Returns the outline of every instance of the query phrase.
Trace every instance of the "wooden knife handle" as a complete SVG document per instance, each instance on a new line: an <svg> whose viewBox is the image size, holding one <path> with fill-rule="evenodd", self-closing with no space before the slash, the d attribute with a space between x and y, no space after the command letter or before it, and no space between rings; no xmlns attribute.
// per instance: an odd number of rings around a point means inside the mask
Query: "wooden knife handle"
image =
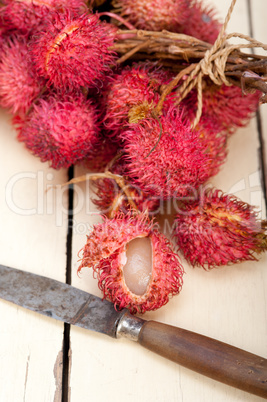
<svg viewBox="0 0 267 402"><path fill-rule="evenodd" d="M142 326L138 336L138 342L146 348L160 355L181 365L218 381L258 396L267 398L267 360L261 357L208 337L182 329L168 325L153 321L145 321Z"/></svg>

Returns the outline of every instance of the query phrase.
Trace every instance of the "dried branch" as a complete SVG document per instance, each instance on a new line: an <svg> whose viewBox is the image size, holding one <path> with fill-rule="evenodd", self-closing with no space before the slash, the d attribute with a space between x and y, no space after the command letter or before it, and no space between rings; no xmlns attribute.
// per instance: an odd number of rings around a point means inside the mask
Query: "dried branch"
<svg viewBox="0 0 267 402"><path fill-rule="evenodd" d="M159 61L162 65L172 69L176 74L188 67L192 64L196 64L202 60L206 54L207 50L211 49L212 45L187 35L165 31L158 32L141 30L119 30L117 36L117 41L112 48L121 56L120 61L128 59L132 61L150 60ZM267 93L267 86L265 82L267 74L267 56L246 53L238 49L234 49L229 55L225 67L225 74L230 82L243 88L256 89L262 91L264 95ZM255 76L246 77L245 72L255 73ZM262 102L267 98L263 95ZM127 54L126 59L122 58Z"/></svg>

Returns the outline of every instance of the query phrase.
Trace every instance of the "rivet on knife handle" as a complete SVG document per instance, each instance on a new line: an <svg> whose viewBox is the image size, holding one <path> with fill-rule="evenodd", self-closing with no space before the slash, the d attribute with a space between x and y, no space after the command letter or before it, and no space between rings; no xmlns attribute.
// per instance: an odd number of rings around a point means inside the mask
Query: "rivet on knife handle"
<svg viewBox="0 0 267 402"><path fill-rule="evenodd" d="M261 357L227 344L205 336L189 331L168 325L153 321L146 321L133 316L126 312L122 317L118 325L117 336L123 336L135 340L141 345L150 350L160 355L181 365L218 381L258 396L267 398L267 360Z"/></svg>

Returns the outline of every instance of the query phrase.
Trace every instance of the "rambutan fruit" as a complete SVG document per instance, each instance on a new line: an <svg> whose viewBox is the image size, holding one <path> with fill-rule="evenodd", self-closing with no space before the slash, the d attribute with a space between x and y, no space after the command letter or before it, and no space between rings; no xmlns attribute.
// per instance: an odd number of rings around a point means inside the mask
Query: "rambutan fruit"
<svg viewBox="0 0 267 402"><path fill-rule="evenodd" d="M253 93L244 94L240 88L234 85L230 86L223 85L218 86L208 81L203 87L202 98L203 105L202 110L202 114L217 123L221 131L226 131L229 133L235 132L238 127L242 127L248 124L249 121L254 115L259 106L259 102L261 94L258 90ZM196 114L197 108L197 94L195 90L192 90L187 97L184 102L185 107L192 112Z"/></svg>
<svg viewBox="0 0 267 402"><path fill-rule="evenodd" d="M103 120L104 125L110 136L117 139L120 132L124 125L128 123L129 119L137 121L139 117L143 118L150 114L151 110L155 107L160 97L159 91L161 86L167 84L171 78L170 72L160 67L158 64L150 62L139 62L132 65L124 67L112 76L102 92L102 107L105 112Z"/></svg>
<svg viewBox="0 0 267 402"><path fill-rule="evenodd" d="M0 17L2 25L9 31L15 31L25 35L29 35L40 28L51 11L63 12L67 10L74 15L79 15L87 10L86 2L82 0L9 0L4 0L4 4L0 10Z"/></svg>
<svg viewBox="0 0 267 402"><path fill-rule="evenodd" d="M208 5L204 4L202 0L193 0L193 1L189 10L189 15L188 19L184 25L183 25L181 30L183 33L196 38L203 41L213 44L217 38L222 26L222 25L217 17L217 13L213 6Z"/></svg>
<svg viewBox="0 0 267 402"><path fill-rule="evenodd" d="M99 287L103 293L103 297L113 302L116 309L128 308L131 313L144 313L150 310L155 310L166 304L172 296L180 292L182 285L183 269L178 256L174 252L170 242L156 228L153 222L149 220L145 214L139 214L134 216L130 214L116 214L113 219L104 218L104 222L94 226L93 230L87 237L87 241L82 251L83 255L78 271L85 267L92 268L97 277Z"/></svg>
<svg viewBox="0 0 267 402"><path fill-rule="evenodd" d="M152 117L141 120L135 124L129 124L127 128L120 135L124 142L124 146L126 169L128 176L133 183L140 187L141 190L164 199L187 196L192 191L193 191L210 178L214 173L211 168L211 162L212 156L207 153L207 144L200 140L200 136L198 132L191 129L189 121L183 120L183 114L178 108L172 107L164 110L161 116L157 119Z"/></svg>
<svg viewBox="0 0 267 402"><path fill-rule="evenodd" d="M224 265L228 265L249 260L257 260L256 255L267 250L267 223L258 219L255 208L244 202L243 202L233 195L228 195L216 189L209 189L200 194L198 199L190 203L184 203L183 210L175 217L175 225L174 236L180 250L188 261L194 266L202 266L205 270Z"/></svg>
<svg viewBox="0 0 267 402"><path fill-rule="evenodd" d="M31 62L28 57L27 43L25 39L13 37L4 42L2 47L0 63L0 104L1 106L10 110L14 114L18 113L25 114L36 97L37 97L45 83L43 79L38 80L32 68Z"/></svg>
<svg viewBox="0 0 267 402"><path fill-rule="evenodd" d="M116 53L110 49L114 41L117 28L111 25L101 21L97 15L89 14L85 14L74 19L69 12L63 14L55 13L51 13L47 19L45 28L35 35L29 46L29 50L32 56L35 67L39 75L48 79L48 85L53 85L57 88L68 89L77 89L81 87L87 87L98 86L101 81L110 70L111 65L115 63Z"/></svg>
<svg viewBox="0 0 267 402"><path fill-rule="evenodd" d="M176 32L179 26L187 21L189 14L189 8L191 0L134 0L136 1L128 0L113 0L112 4L118 11L122 17L123 17L137 28L154 31L160 31L166 29L166 30Z"/></svg>
<svg viewBox="0 0 267 402"><path fill-rule="evenodd" d="M86 99L81 95L75 97L67 94L61 97L52 96L39 99L30 112L18 125L18 140L23 142L26 146L34 155L39 156L42 162L49 161L51 166L56 169L62 168L66 168L88 157L94 150L98 139L99 129L97 121L97 112L95 107L91 101Z"/></svg>

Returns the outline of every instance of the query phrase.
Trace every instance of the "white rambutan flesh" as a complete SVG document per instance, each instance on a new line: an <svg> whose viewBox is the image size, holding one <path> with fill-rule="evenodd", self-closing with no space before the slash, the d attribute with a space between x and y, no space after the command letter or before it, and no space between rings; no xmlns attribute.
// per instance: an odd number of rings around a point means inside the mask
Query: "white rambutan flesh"
<svg viewBox="0 0 267 402"><path fill-rule="evenodd" d="M145 294L151 278L152 264L153 266L152 255L152 249L151 240L148 238L136 238L128 243L126 247L125 257L126 257L124 266L123 267L123 274L125 283L131 292L137 295L141 295Z"/></svg>

